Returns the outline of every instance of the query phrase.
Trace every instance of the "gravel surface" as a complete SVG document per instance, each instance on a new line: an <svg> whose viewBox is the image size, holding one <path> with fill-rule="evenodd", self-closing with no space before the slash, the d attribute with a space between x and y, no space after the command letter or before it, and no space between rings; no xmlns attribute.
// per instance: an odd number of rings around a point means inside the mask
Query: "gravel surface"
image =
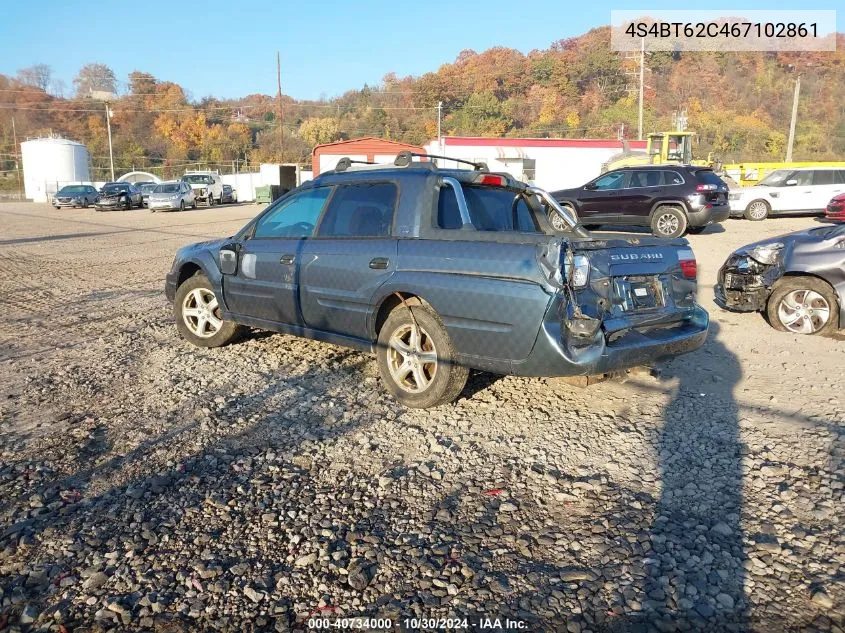
<svg viewBox="0 0 845 633"><path fill-rule="evenodd" d="M843 508L844 341L775 333L759 315L726 314L711 303L716 270L731 250L744 243L811 225L812 218L731 223L690 238L699 260L701 299L714 319L706 347L661 367L659 373L578 389L558 381L474 374L457 403L427 412L400 408L381 388L373 359L366 354L282 335L256 333L242 343L216 350L195 349L177 338L162 281L178 245L232 233L259 209L242 204L173 214L54 209L44 204L2 204L0 208L0 292L4 313L0 346L0 630L290 631L306 629L308 617L381 616L408 630L422 628L404 618L465 618L473 629L485 618L518 621L531 631L842 631L845 627Z"/></svg>

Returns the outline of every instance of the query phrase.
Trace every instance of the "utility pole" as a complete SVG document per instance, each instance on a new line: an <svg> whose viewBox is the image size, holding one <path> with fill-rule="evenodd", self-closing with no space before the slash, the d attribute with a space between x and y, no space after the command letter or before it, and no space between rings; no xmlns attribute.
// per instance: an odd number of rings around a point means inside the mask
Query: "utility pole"
<svg viewBox="0 0 845 633"><path fill-rule="evenodd" d="M796 78L792 110L787 149L785 161L790 163L792 160L792 156L794 139L797 116L800 87L800 75Z"/></svg>
<svg viewBox="0 0 845 633"><path fill-rule="evenodd" d="M282 94L281 89L280 53L277 50L277 90L278 112L278 126L279 132L280 154L279 159L281 163L284 149L283 124Z"/></svg>
<svg viewBox="0 0 845 633"><path fill-rule="evenodd" d="M441 155L444 151L441 130L442 106L442 101L438 101L437 110L437 133L439 149Z"/></svg>
<svg viewBox="0 0 845 633"><path fill-rule="evenodd" d="M20 156L18 152L18 147L16 135L16 130L15 121L14 117L11 118L13 133L13 138L15 159L15 163L19 188L19 194L22 201L24 196L23 191L20 169Z"/></svg>
<svg viewBox="0 0 845 633"><path fill-rule="evenodd" d="M639 94L638 117L638 139L643 140L643 109L644 87L644 72L645 68L644 63L645 58L644 53L644 37L641 41L640 70L639 79Z"/></svg>
<svg viewBox="0 0 845 633"><path fill-rule="evenodd" d="M110 161L111 181L114 182L115 180L114 164L113 155L112 138L110 122L111 114L110 105L107 100L105 103L105 111L107 126L108 135L109 151Z"/></svg>

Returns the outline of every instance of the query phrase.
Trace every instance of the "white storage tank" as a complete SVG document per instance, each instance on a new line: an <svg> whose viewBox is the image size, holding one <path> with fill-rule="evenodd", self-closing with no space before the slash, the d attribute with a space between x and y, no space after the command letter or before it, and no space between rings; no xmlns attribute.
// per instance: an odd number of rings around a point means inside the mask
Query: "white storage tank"
<svg viewBox="0 0 845 633"><path fill-rule="evenodd" d="M50 196L65 185L90 182L90 157L87 149L82 143L60 138L39 138L25 141L20 144L23 170L25 193L26 198L38 202L47 202Z"/></svg>

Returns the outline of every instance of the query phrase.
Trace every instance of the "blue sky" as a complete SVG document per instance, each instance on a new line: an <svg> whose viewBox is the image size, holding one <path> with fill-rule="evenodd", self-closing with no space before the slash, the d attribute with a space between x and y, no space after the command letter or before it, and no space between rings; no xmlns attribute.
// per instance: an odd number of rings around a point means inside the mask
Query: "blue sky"
<svg viewBox="0 0 845 633"><path fill-rule="evenodd" d="M236 3L231 0L116 2L99 1L40 0L10 3L0 23L0 73L13 75L20 68L44 62L69 86L78 69L89 61L108 64L123 82L132 70L141 70L182 85L197 99L207 95L235 97L257 92L276 94L276 50L282 54L282 91L298 99L329 97L368 84L377 84L387 72L416 76L453 60L463 48L479 51L499 44L526 52L610 22L610 9L679 9L677 2L647 1L640 3L571 3L558 0L488 1L478 2L427 0L318 0L313 3L263 0ZM762 9L761 4L713 1L706 8ZM793 9L796 3L767 0L765 9ZM841 3L823 0L805 8L836 9Z"/></svg>

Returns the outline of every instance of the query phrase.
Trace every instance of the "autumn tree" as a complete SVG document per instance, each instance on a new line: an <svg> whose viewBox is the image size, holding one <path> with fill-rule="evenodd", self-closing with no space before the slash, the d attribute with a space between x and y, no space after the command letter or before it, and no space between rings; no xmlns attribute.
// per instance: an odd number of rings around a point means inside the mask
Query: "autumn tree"
<svg viewBox="0 0 845 633"><path fill-rule="evenodd" d="M88 96L91 91L103 91L115 93L117 88L117 80L115 74L108 66L98 63L91 63L82 67L76 76L73 81L77 96Z"/></svg>
<svg viewBox="0 0 845 633"><path fill-rule="evenodd" d="M18 81L26 85L36 87L44 91L50 86L52 73L50 66L45 64L36 64L32 66L18 70L17 77Z"/></svg>
<svg viewBox="0 0 845 633"><path fill-rule="evenodd" d="M340 130L337 121L332 118L308 118L299 126L299 134L302 139L312 147L318 145L332 142L340 138Z"/></svg>

